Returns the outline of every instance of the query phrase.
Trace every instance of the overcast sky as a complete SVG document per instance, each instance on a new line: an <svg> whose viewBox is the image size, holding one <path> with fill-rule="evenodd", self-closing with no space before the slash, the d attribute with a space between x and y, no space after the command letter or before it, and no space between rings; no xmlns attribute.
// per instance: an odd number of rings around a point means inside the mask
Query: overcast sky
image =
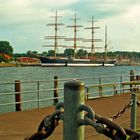
<svg viewBox="0 0 140 140"><path fill-rule="evenodd" d="M49 42L44 40L44 35L52 35L51 29L46 26L47 23L52 23L53 19L49 17L54 15L56 10L63 17L59 21L64 23L66 27L67 25L73 24L69 19L73 18L75 12L80 19L77 23L86 27L91 25L87 21L91 20L91 17L94 16L97 21L96 25L101 27L101 29L97 31L97 37L104 40L104 29L106 24L108 27L108 42L110 42L108 48L111 51L140 51L140 0L0 0L0 40L4 40L9 41L14 49L14 53L26 52L30 50L32 51L37 50L35 51L42 52L48 49L43 47L42 46ZM88 34L89 30L84 30L83 28L79 28L78 35L88 39ZM74 35L69 32L64 29L60 30L60 35L66 35L69 37ZM98 44L98 46L103 47L104 42ZM82 44L86 45L85 43Z"/></svg>

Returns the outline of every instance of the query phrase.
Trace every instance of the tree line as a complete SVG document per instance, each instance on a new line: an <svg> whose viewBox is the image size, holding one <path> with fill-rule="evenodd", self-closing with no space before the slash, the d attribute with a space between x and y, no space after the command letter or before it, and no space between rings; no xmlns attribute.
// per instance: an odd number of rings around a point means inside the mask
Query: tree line
<svg viewBox="0 0 140 140"><path fill-rule="evenodd" d="M107 52L107 57L113 59L128 59L133 61L140 62L140 52L136 52L120 51L114 51L116 52L109 51L111 52ZM49 57L53 57L54 55L54 50L50 50L40 53L36 52L38 51L27 51L27 53L16 53L13 55L15 58L20 57L34 57L31 53L35 54L39 56ZM59 57L65 57L72 58L74 54L74 50L72 49L65 49L64 52L58 53L56 54L58 58ZM91 53L86 51L87 50L80 49L78 51L77 49L76 57L79 58L89 58L93 55ZM105 53L103 52L96 52L94 55L95 58L98 59L104 59Z"/></svg>
<svg viewBox="0 0 140 140"><path fill-rule="evenodd" d="M0 41L0 62L5 61L7 61L3 56L2 54L5 54L11 56L11 60L15 60L20 57L35 57L31 54L33 53L34 54L43 56L48 57L53 57L55 53L54 50L50 50L42 52L43 53L39 53L36 51L30 51L30 50L25 53L14 53L13 48L8 41ZM140 52L136 52L120 51L110 52L112 51L108 52L107 51L107 56L110 58L115 58L122 59L120 58L127 59L133 59L133 61L140 61ZM76 55L77 58L90 58L91 55L92 57L92 54L86 50L82 49L78 49L80 50L77 50ZM72 58L74 54L74 50L72 49L66 49L62 52L60 52L56 54L59 57L65 57ZM103 59L104 55L105 55L104 52L96 52L94 55L96 59Z"/></svg>

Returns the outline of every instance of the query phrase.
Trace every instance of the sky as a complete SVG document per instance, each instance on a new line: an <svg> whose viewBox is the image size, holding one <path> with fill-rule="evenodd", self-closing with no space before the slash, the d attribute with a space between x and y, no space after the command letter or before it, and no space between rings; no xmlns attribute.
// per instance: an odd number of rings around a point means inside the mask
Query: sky
<svg viewBox="0 0 140 140"><path fill-rule="evenodd" d="M95 51L103 51L104 45L104 32L106 24L108 28L108 51L134 51L139 52L140 50L140 1L138 0L0 0L0 41L9 41L14 50L14 53L25 53L30 50L33 51L37 51L41 53L51 48L42 47L44 45L53 43L43 38L46 36L54 35L52 27L45 26L46 24L54 22L54 19L49 17L55 15L56 9L59 15L63 16L59 20L60 23L64 23L65 25L64 27L60 27L59 32L60 35L64 35L69 38L73 36L73 30L65 27L73 24L72 20L68 20L74 18L75 13L80 20L77 21L77 24L84 26L78 29L78 33L79 37L86 38L90 38L91 34L90 35L91 31L83 28L87 27L91 26L89 21L90 21L93 15L96 20L95 25L101 28L95 32L95 38L99 38L103 41L95 44L102 48ZM89 46L89 43L80 42L79 46L80 45ZM64 42L60 41L60 43L67 44L64 40Z"/></svg>

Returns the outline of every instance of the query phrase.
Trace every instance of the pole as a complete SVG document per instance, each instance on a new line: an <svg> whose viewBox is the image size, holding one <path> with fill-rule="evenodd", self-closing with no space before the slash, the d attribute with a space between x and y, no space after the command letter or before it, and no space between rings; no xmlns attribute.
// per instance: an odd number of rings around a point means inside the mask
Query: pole
<svg viewBox="0 0 140 140"><path fill-rule="evenodd" d="M15 100L16 104L15 105L16 111L21 111L21 92L20 94L21 90L21 84L19 80L16 80L15 83Z"/></svg>
<svg viewBox="0 0 140 140"><path fill-rule="evenodd" d="M134 71L135 70L131 70L130 73L130 82L133 81L135 81L134 74L135 76ZM133 85L131 83L130 85L130 91L132 91L132 89Z"/></svg>
<svg viewBox="0 0 140 140"><path fill-rule="evenodd" d="M99 78L99 84L98 88L99 94L99 98L103 97L102 96L102 88L103 88L101 84L102 80L100 76Z"/></svg>
<svg viewBox="0 0 140 140"><path fill-rule="evenodd" d="M64 136L64 140L84 140L84 126L78 126L78 120L83 119L84 117L84 112L79 112L78 109L80 105L80 104L84 104L84 102L85 86L83 82L74 80L69 82L68 82L64 84L64 111L65 109L64 118Z"/></svg>
<svg viewBox="0 0 140 140"><path fill-rule="evenodd" d="M122 94L123 93L124 95L123 85L122 87L123 78L121 74L120 79L120 84L121 82L120 87L120 94Z"/></svg>
<svg viewBox="0 0 140 140"><path fill-rule="evenodd" d="M54 76L54 104L55 106L58 102L58 77L56 76Z"/></svg>
<svg viewBox="0 0 140 140"><path fill-rule="evenodd" d="M131 100L133 100L133 103L131 107L131 121L130 128L136 130L136 123L137 109L137 97L135 93L132 93L131 96Z"/></svg>
<svg viewBox="0 0 140 140"><path fill-rule="evenodd" d="M38 92L37 94L38 98L37 96L38 100L38 110L40 107L40 91L39 93L40 87L40 82L38 80L37 84L37 88Z"/></svg>

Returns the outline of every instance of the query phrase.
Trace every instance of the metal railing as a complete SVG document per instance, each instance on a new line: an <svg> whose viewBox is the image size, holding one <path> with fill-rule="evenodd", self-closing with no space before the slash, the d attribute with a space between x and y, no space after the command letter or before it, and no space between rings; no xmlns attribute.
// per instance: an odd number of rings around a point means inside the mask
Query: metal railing
<svg viewBox="0 0 140 140"><path fill-rule="evenodd" d="M86 99L99 98L107 96L111 96L121 94L127 92L125 91L130 92L130 85L125 84L127 85L121 84L123 83L130 82L130 75L126 76L115 75L113 76L107 77L109 76L91 77L71 78L63 79L59 79L56 75L52 80L32 81L21 81L17 80L14 82L8 82L0 83L0 112L4 112L25 110L35 108L40 108L50 106L55 104L64 100L64 83L73 80L73 79L78 80L82 80L85 84L85 95Z"/></svg>

